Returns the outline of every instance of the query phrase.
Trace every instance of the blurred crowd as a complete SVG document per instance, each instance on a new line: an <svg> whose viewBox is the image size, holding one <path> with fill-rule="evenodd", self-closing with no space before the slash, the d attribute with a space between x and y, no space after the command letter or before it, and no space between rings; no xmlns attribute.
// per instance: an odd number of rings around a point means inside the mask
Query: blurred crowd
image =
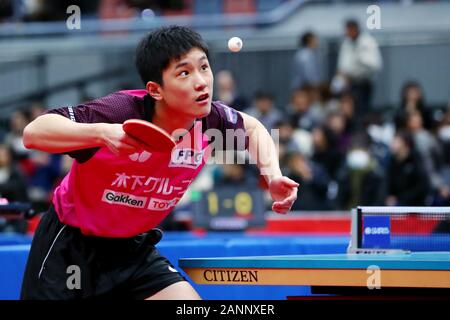
<svg viewBox="0 0 450 320"><path fill-rule="evenodd" d="M427 105L420 81L405 79L394 113L384 113L373 107L373 79L384 65L376 40L368 34L361 31L357 21L349 19L345 24L346 35L341 44L335 75L328 79L321 79L321 63L318 53L318 38L313 32L306 32L299 38L299 48L293 57L291 94L289 105L277 106L270 92L258 91L248 102L236 86L231 73L225 70L216 75L216 98L259 119L268 130L278 129L280 163L284 174L300 183L298 198L293 210L347 210L358 205L445 206L450 204L450 159L449 155L450 131L450 103L447 109L437 108ZM248 165L232 165L241 169L216 168L218 177L232 183L247 183L253 188L259 183L247 178L255 170ZM240 171L240 178L235 175Z"/></svg>
<svg viewBox="0 0 450 320"><path fill-rule="evenodd" d="M41 22L48 21L62 21L68 18L67 8L72 5L78 5L84 18L104 19L123 19L141 16L142 9L151 9L152 14L167 14L171 12L182 14L185 13L186 5L184 0L0 0L0 22L5 21Z"/></svg>
<svg viewBox="0 0 450 320"><path fill-rule="evenodd" d="M145 17L160 16L202 14L214 13L218 14L223 13L250 12L254 12L259 10L263 11L274 8L278 5L288 0L197 0L0 0L0 22L5 21L13 22L52 21L64 20L68 18L67 8L72 5L76 5L80 7L84 18L102 19L124 19L138 17ZM401 3L408 5L417 2L441 2L450 0L376 0L371 4L390 2ZM327 0L331 4L336 4L362 2L368 2L361 0ZM209 2L206 6L203 4Z"/></svg>
<svg viewBox="0 0 450 320"><path fill-rule="evenodd" d="M37 102L31 106L29 110L22 110L14 112L11 116L9 122L9 130L1 132L0 139L0 196L7 199L9 203L16 202L31 202L34 209L40 212L46 210L51 199L54 189L69 170L73 159L66 155L45 153L39 151L26 149L23 144L23 131L26 125L42 113L45 109L43 105Z"/></svg>

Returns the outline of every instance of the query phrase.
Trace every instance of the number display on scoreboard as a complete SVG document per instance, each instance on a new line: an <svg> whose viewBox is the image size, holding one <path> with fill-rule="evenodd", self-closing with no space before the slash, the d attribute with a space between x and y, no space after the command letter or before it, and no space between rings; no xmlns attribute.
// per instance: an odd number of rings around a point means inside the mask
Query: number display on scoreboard
<svg viewBox="0 0 450 320"><path fill-rule="evenodd" d="M254 190L232 187L222 187L201 193L200 197L194 202L194 225L200 227L212 230L243 230L250 226L263 226L265 222L264 216L265 212L263 191L258 189Z"/></svg>

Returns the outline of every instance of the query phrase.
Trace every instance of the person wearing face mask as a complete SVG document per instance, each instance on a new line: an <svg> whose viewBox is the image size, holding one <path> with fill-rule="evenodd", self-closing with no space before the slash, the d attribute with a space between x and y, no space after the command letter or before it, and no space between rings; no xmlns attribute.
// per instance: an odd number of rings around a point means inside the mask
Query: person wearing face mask
<svg viewBox="0 0 450 320"><path fill-rule="evenodd" d="M371 153L369 146L369 139L366 134L357 134L352 139L352 144L349 151L346 156L345 162L338 176L338 188L337 203L338 207L347 210L355 207L359 205L364 206L375 206L383 204L385 196L385 181L383 171L376 160Z"/></svg>

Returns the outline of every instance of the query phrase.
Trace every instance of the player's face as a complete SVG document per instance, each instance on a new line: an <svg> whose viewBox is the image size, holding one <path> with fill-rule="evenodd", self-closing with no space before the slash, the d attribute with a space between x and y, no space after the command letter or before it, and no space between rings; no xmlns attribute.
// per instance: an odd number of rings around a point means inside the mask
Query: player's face
<svg viewBox="0 0 450 320"><path fill-rule="evenodd" d="M164 70L162 75L163 79L163 85L161 88L161 94L167 108L171 108L176 114L183 114L197 118L203 117L209 114L211 108L211 104L213 92L213 76L208 59L203 51L197 48L193 48L178 60L175 60L170 63L169 67Z"/></svg>

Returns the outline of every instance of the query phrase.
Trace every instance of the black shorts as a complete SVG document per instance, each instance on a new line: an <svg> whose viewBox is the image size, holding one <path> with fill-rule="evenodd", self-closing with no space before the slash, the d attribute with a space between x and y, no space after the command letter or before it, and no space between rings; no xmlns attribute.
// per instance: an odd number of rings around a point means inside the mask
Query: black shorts
<svg viewBox="0 0 450 320"><path fill-rule="evenodd" d="M64 300L75 299L144 299L149 297L170 285L185 279L170 263L167 259L160 255L155 245L162 238L162 231L155 229L132 238L107 238L88 236L83 235L79 229L60 223L53 206L43 216L35 233L32 243L22 284L21 299L60 299Z"/></svg>

